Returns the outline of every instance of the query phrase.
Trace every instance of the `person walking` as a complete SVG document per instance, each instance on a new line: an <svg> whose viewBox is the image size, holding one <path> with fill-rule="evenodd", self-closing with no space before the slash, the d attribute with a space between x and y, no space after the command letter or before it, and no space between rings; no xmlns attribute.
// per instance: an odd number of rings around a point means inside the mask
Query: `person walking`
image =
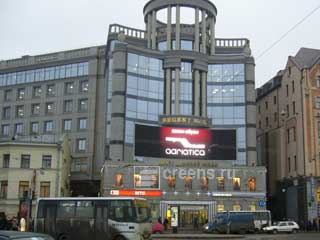
<svg viewBox="0 0 320 240"><path fill-rule="evenodd" d="M194 230L198 230L199 226L198 221L198 217L196 216L195 215L193 223L194 225Z"/></svg>

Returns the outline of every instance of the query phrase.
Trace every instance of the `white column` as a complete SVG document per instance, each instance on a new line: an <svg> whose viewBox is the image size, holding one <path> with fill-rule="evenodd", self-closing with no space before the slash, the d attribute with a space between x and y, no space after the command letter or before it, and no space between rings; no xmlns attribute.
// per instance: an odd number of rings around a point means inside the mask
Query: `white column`
<svg viewBox="0 0 320 240"><path fill-rule="evenodd" d="M204 10L202 10L202 52L205 53L206 53L206 35L207 37L206 30L206 11Z"/></svg>
<svg viewBox="0 0 320 240"><path fill-rule="evenodd" d="M201 107L202 117L207 117L207 86L206 88L207 82L207 73L203 71L202 73L201 84Z"/></svg>
<svg viewBox="0 0 320 240"><path fill-rule="evenodd" d="M211 55L214 55L215 53L215 21L213 17L210 22L210 26L211 38Z"/></svg>
<svg viewBox="0 0 320 240"><path fill-rule="evenodd" d="M176 48L174 49L179 50L180 50L180 7L178 4L176 7Z"/></svg>
<svg viewBox="0 0 320 240"><path fill-rule="evenodd" d="M165 98L165 113L166 115L170 115L171 113L170 108L171 110L171 69L166 69L166 81Z"/></svg>
<svg viewBox="0 0 320 240"><path fill-rule="evenodd" d="M200 79L200 74L199 70L195 70L194 79L194 114L195 116L199 116L200 114L200 101L199 103L200 97L200 91L199 87Z"/></svg>
<svg viewBox="0 0 320 240"><path fill-rule="evenodd" d="M152 49L156 49L156 11L153 11L152 14Z"/></svg>
<svg viewBox="0 0 320 240"><path fill-rule="evenodd" d="M180 101L179 103L180 95L180 70L181 69L177 68L175 70L175 115L179 115L180 113Z"/></svg>
<svg viewBox="0 0 320 240"><path fill-rule="evenodd" d="M147 47L150 48L151 48L151 35L152 33L151 34L152 28L151 30L152 25L151 23L152 19L152 15L150 14L148 14L147 17Z"/></svg>
<svg viewBox="0 0 320 240"><path fill-rule="evenodd" d="M199 34L200 36L199 29L199 8L196 8L195 13L195 45L194 49L195 51L199 51Z"/></svg>
<svg viewBox="0 0 320 240"><path fill-rule="evenodd" d="M171 28L171 16L172 12L171 9L172 9L170 5L167 10L167 50L171 50L171 31L172 33Z"/></svg>

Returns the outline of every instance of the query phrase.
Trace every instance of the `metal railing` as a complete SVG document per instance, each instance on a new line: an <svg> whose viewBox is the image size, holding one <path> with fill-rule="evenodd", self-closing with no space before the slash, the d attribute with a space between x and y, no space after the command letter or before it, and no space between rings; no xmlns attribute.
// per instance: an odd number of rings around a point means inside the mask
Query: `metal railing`
<svg viewBox="0 0 320 240"><path fill-rule="evenodd" d="M146 31L138 29L132 28L117 24L111 24L109 27L109 33L122 33L126 36L135 38L144 39L146 38Z"/></svg>

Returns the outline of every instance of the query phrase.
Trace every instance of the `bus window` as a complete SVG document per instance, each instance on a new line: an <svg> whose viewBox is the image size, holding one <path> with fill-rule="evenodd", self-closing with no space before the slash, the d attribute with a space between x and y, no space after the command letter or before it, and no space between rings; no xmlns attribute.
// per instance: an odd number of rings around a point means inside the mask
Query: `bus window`
<svg viewBox="0 0 320 240"><path fill-rule="evenodd" d="M93 218L94 216L94 210L92 201L77 201L76 204L76 212L75 216L78 218Z"/></svg>
<svg viewBox="0 0 320 240"><path fill-rule="evenodd" d="M58 203L57 218L63 218L61 219L69 218L73 218L75 214L75 202L73 201L62 201Z"/></svg>

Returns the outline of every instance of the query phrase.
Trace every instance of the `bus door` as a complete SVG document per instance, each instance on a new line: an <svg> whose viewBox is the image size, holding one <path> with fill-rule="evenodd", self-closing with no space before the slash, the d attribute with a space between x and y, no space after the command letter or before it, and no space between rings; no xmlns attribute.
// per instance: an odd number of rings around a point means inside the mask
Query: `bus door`
<svg viewBox="0 0 320 240"><path fill-rule="evenodd" d="M95 236L95 240L100 240L111 239L111 236L108 225L108 209L107 205L96 205L95 208L95 230L94 228Z"/></svg>
<svg viewBox="0 0 320 240"><path fill-rule="evenodd" d="M48 201L47 200L43 206L43 212L44 216L43 223L43 228L39 229L40 231L50 235L53 236L57 235L56 234L56 216L57 206L55 201L52 202Z"/></svg>

